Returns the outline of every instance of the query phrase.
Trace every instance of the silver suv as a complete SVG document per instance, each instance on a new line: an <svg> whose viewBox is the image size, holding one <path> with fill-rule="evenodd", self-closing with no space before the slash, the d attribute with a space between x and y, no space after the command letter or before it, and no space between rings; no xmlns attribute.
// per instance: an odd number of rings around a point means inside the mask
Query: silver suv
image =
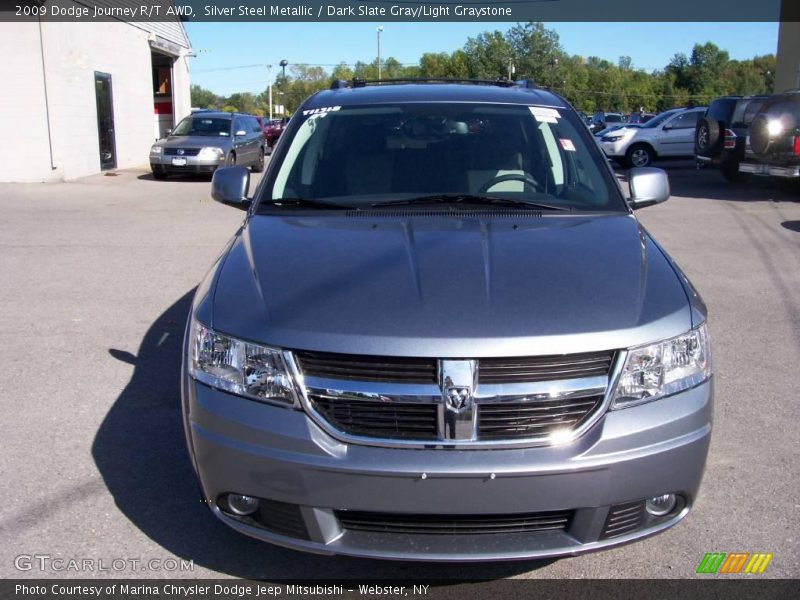
<svg viewBox="0 0 800 600"><path fill-rule="evenodd" d="M152 173L155 179L165 179L168 175L183 174L212 174L218 167L239 165L251 167L254 172L263 172L265 161L265 137L260 124L254 116L245 114L207 111L198 111L183 119L169 134L167 138L158 141L151 147L149 160Z"/></svg>
<svg viewBox="0 0 800 600"><path fill-rule="evenodd" d="M613 546L662 531L684 518L697 498L711 434L713 384L705 305L685 276L636 218L633 210L666 200L670 190L663 170L632 169L628 201L584 123L562 97L531 85L500 83L373 85L358 81L315 94L296 112L252 198L246 168L218 169L211 184L214 199L248 211L244 222L196 292L186 329L182 389L187 444L205 499L215 516L243 534L292 548L325 554L440 561L490 560L569 555Z"/></svg>

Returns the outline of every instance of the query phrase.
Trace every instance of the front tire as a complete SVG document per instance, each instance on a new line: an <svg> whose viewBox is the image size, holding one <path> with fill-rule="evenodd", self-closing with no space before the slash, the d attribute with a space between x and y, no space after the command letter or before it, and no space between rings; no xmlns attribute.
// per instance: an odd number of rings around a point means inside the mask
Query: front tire
<svg viewBox="0 0 800 600"><path fill-rule="evenodd" d="M163 169L164 168L158 168L154 167L152 170L152 175L154 179L159 180L164 180L168 177L166 173Z"/></svg>
<svg viewBox="0 0 800 600"><path fill-rule="evenodd" d="M232 167L236 165L236 157L235 153L231 152L226 158L224 165L226 167Z"/></svg>
<svg viewBox="0 0 800 600"><path fill-rule="evenodd" d="M655 155L652 149L646 144L634 144L626 153L626 165L630 168L647 167L651 165L655 158Z"/></svg>

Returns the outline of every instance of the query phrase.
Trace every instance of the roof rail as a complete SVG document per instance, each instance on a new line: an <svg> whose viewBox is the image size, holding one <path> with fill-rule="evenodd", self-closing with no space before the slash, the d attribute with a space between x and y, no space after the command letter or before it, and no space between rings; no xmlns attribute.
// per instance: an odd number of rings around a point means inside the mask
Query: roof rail
<svg viewBox="0 0 800 600"><path fill-rule="evenodd" d="M537 87L531 79L515 81L503 77L495 79L444 78L394 78L377 80L371 79L370 80L364 79L354 78L348 81L344 80L334 80L331 84L330 89L357 88L365 87L369 85L425 84L426 83L453 83L479 85L485 85L503 87L518 87L530 89Z"/></svg>

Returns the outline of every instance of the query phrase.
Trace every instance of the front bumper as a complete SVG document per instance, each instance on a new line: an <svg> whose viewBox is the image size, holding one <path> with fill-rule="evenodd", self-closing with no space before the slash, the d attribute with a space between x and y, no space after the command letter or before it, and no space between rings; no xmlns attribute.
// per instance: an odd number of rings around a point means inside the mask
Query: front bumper
<svg viewBox="0 0 800 600"><path fill-rule="evenodd" d="M611 142L600 141L600 145L607 156L616 158L625 156L625 154L629 145L629 141L622 139L622 140Z"/></svg>
<svg viewBox="0 0 800 600"><path fill-rule="evenodd" d="M311 552L391 559L448 561L520 559L571 555L624 543L659 532L678 522L689 512L699 489L710 439L713 390L713 381L663 400L608 413L583 436L568 446L501 450L393 449L344 444L330 437L301 412L260 403L234 396L183 378L184 413L188 444L204 495L216 517L242 533L280 545ZM563 530L476 535L396 533L347 529L338 518L342 510L399 515L510 515L570 510L569 524ZM217 503L225 493L245 494L272 501L282 510L295 510L305 534L295 535L280 527L271 529L227 515ZM606 535L611 507L666 493L680 494L681 504L669 517L645 519L640 526L621 535Z"/></svg>
<svg viewBox="0 0 800 600"><path fill-rule="evenodd" d="M173 174L185 173L198 174L208 174L213 173L216 169L224 164L224 156L220 159L201 159L196 156L174 156L158 155L150 154L150 161L151 171Z"/></svg>
<svg viewBox="0 0 800 600"><path fill-rule="evenodd" d="M738 169L742 172L765 176L788 178L800 178L800 166L779 166L759 163L741 162Z"/></svg>

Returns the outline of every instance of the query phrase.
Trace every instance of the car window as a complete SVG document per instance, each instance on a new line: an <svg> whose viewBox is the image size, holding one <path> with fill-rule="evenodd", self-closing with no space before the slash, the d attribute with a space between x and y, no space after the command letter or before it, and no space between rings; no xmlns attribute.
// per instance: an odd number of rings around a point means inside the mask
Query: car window
<svg viewBox="0 0 800 600"><path fill-rule="evenodd" d="M231 120L226 118L204 117L185 117L174 130L171 135L176 136L207 136L211 137L226 136L230 136Z"/></svg>
<svg viewBox="0 0 800 600"><path fill-rule="evenodd" d="M258 121L255 117L250 117L251 127L251 131L254 133L261 133L262 131L261 127Z"/></svg>
<svg viewBox="0 0 800 600"><path fill-rule="evenodd" d="M702 112L698 111L689 111L681 114L669 122L669 125L674 129L685 129L690 128L694 129Z"/></svg>
<svg viewBox="0 0 800 600"><path fill-rule="evenodd" d="M595 144L583 140L591 137L581 121L568 110L511 105L434 103L418 104L405 103L394 105L355 106L298 117L300 121L284 134L290 136L271 179L264 188L264 199L301 198L339 202L348 206L405 200L416 197L439 194L485 195L545 202L586 210L624 210L602 156Z"/></svg>
<svg viewBox="0 0 800 600"><path fill-rule="evenodd" d="M607 115L606 116L606 122L613 123L619 123L623 121L621 115L609 114Z"/></svg>
<svg viewBox="0 0 800 600"><path fill-rule="evenodd" d="M798 101L784 100L771 103L764 111L768 120L780 123L779 132L785 132L800 127L800 97Z"/></svg>
<svg viewBox="0 0 800 600"><path fill-rule="evenodd" d="M726 123L730 123L732 119L732 114L737 104L737 99L733 98L725 98L713 101L709 107L707 114L711 119Z"/></svg>
<svg viewBox="0 0 800 600"><path fill-rule="evenodd" d="M655 128L661 126L667 120L676 114L683 109L675 109L668 111L664 112L650 119L643 125L643 129Z"/></svg>

